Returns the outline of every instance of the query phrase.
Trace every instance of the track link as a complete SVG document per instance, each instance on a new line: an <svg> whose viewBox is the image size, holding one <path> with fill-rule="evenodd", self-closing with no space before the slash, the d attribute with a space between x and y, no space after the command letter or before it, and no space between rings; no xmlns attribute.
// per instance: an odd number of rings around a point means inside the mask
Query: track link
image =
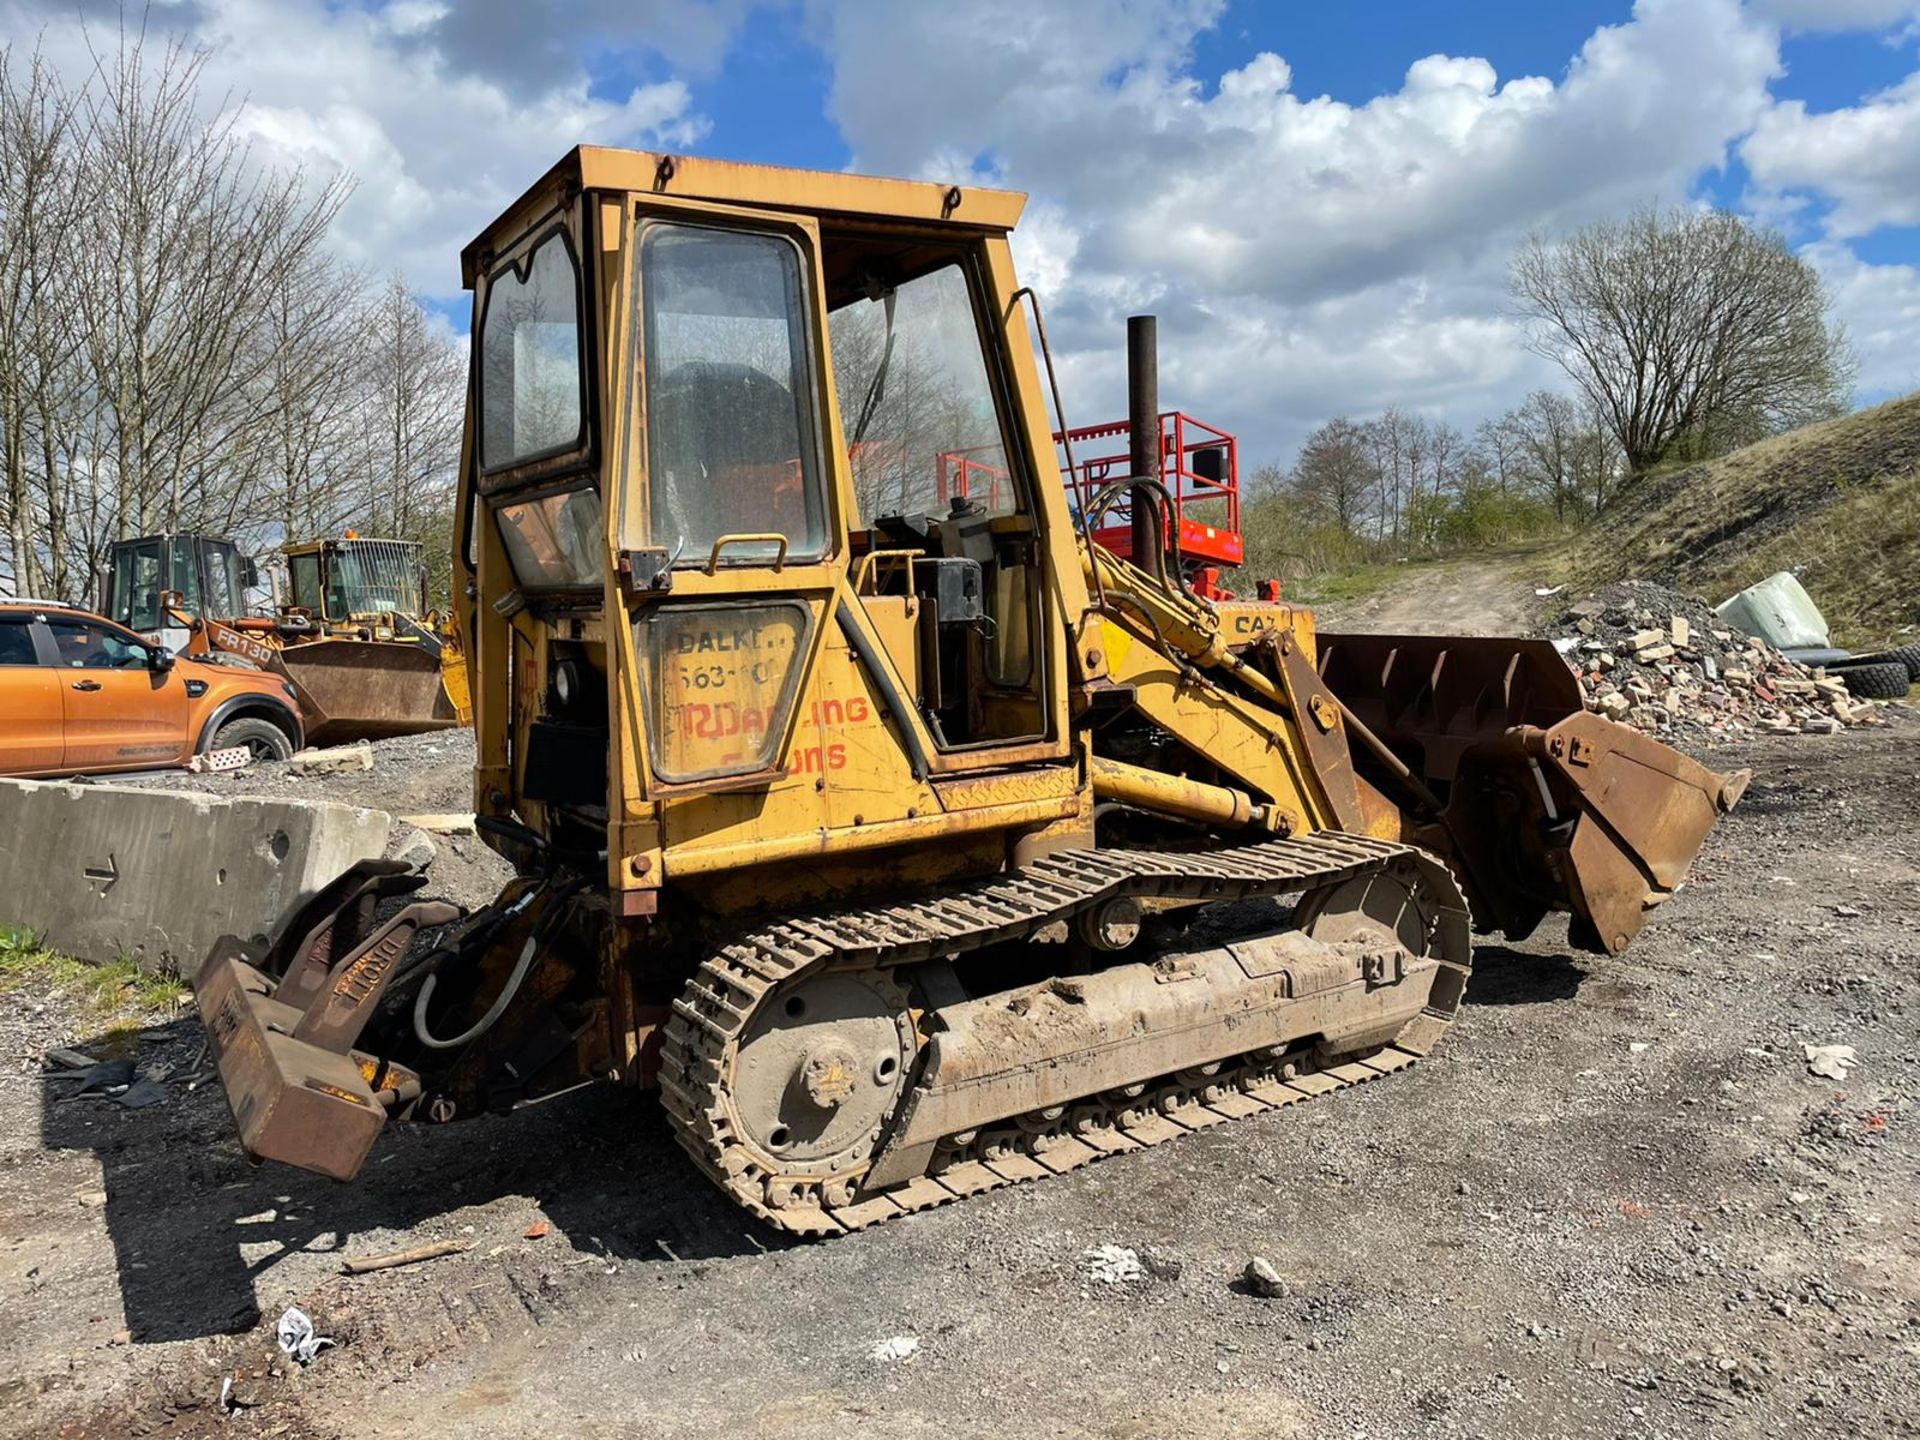
<svg viewBox="0 0 1920 1440"><path fill-rule="evenodd" d="M1309 1069L1303 1056L1248 1055L1080 1101L1058 1114L1031 1116L943 1141L924 1175L876 1191L860 1189L860 1174L824 1179L783 1172L738 1134L722 1097L733 1052L766 995L804 972L823 968L899 966L960 955L1024 937L1116 896L1211 902L1237 901L1318 889L1411 861L1419 867L1419 884L1439 891L1441 922L1429 940L1439 961L1464 975L1470 964L1465 903L1443 864L1416 848L1361 836L1325 833L1200 854L1119 850L1060 852L1019 871L904 905L862 908L783 921L742 937L703 962L675 1004L664 1036L660 1088L678 1140L700 1169L745 1209L789 1234L818 1237L839 1234L1001 1186L1066 1173L1095 1160L1165 1142L1192 1131L1311 1099L1403 1069L1426 1053L1452 1017L1430 1009L1375 1053Z"/></svg>

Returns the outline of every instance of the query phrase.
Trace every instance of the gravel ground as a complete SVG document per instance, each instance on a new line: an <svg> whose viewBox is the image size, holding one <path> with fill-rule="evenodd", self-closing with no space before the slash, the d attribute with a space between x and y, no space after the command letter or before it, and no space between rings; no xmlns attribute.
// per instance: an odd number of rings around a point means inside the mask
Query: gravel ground
<svg viewBox="0 0 1920 1440"><path fill-rule="evenodd" d="M1920 841L1915 834L1920 729L1765 739L1711 757L1757 771L1749 797L1708 842L1691 881L1620 960L1567 955L1563 927L1482 948L1464 1014L1434 1058L1389 1080L820 1245L786 1245L730 1209L680 1158L651 1099L596 1090L503 1118L388 1137L354 1186L245 1162L216 1089L170 1080L168 1103L132 1114L89 1100L49 1105L36 1073L44 1046L94 1039L65 1000L14 996L0 1017L0 1435L462 1437L552 1435L1403 1437L1913 1436L1920 1433L1920 936ZM271 1325L294 1303L340 1343L302 1372L277 1359ZM337 1260L445 1238L471 1240L470 1252L411 1268L343 1278ZM185 1018L136 1048L193 1074L200 1036ZM1844 1082L1810 1075L1803 1044L1854 1045L1859 1062ZM1136 1252L1141 1279L1094 1280L1085 1251L1108 1244ZM1252 1255L1270 1259L1287 1293L1258 1299L1238 1278ZM220 1417L221 1378L235 1375L239 1416Z"/></svg>

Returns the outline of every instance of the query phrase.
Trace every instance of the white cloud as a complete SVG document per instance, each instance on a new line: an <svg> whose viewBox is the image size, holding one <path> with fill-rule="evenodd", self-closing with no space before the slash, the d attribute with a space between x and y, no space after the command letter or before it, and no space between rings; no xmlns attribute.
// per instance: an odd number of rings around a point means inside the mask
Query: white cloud
<svg viewBox="0 0 1920 1440"><path fill-rule="evenodd" d="M1120 403L1121 316L1149 306L1162 315L1164 397L1242 430L1262 453L1279 453L1328 414L1414 403L1468 424L1551 377L1525 353L1504 305L1505 266L1523 234L1682 196L1762 114L1779 65L1776 30L1728 0L1639 0L1631 22L1597 30L1559 78L1500 78L1484 59L1437 55L1414 62L1399 89L1359 105L1297 94L1285 56L1260 53L1219 78L1193 73L1190 43L1219 7L1069 0L1043 7L992 0L927 7L858 0L813 12L835 66L831 107L862 169L1003 182L1031 190L1046 221L1047 290L1080 417L1090 420Z"/></svg>
<svg viewBox="0 0 1920 1440"><path fill-rule="evenodd" d="M1817 192L1834 203L1824 222L1828 235L1858 237L1883 226L1920 225L1920 72L1894 88L1863 98L1859 104L1822 113L1811 113L1803 102L1791 101L1775 105L1764 114L1740 152L1766 204L1800 192Z"/></svg>
<svg viewBox="0 0 1920 1440"><path fill-rule="evenodd" d="M203 87L210 105L225 96L242 105L239 128L261 158L322 174L345 168L359 183L334 233L344 257L378 271L399 269L418 290L441 299L459 295L458 250L577 142L690 145L704 130L679 79L639 85L619 100L593 95L584 68L546 69L537 88L448 58L437 36L456 10L473 21L466 7L406 2L382 11L309 0L202 0L199 4L153 10L150 30L183 23L188 40L212 50ZM0 4L0 23L10 35L38 36L70 82L82 81L90 70L80 20L70 11L14 2ZM113 47L118 16L95 14L90 21L95 46Z"/></svg>
<svg viewBox="0 0 1920 1440"><path fill-rule="evenodd" d="M1752 0L1752 8L1756 13L1789 29L1811 31L1883 30L1920 20L1920 4L1915 0Z"/></svg>
<svg viewBox="0 0 1920 1440"><path fill-rule="evenodd" d="M1805 248L1801 254L1819 270L1834 298L1836 316L1845 324L1862 363L1856 386L1862 396L1883 396L1920 390L1920 349L1914 342L1920 335L1920 266L1896 264L1873 265L1862 260L1846 245L1834 242L1822 242Z"/></svg>

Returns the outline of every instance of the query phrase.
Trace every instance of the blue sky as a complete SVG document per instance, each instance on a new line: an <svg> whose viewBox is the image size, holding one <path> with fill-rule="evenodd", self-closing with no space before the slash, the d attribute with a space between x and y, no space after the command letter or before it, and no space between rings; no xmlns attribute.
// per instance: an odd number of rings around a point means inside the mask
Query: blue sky
<svg viewBox="0 0 1920 1440"><path fill-rule="evenodd" d="M241 125L263 157L359 177L335 240L359 264L399 271L453 328L464 328L458 247L571 144L584 141L1015 187L1032 196L1017 255L1046 300L1077 421L1122 409L1122 323L1132 309L1160 312L1166 398L1243 434L1249 460L1282 459L1322 420L1400 405L1467 427L1564 378L1528 350L1505 294L1506 269L1521 242L1649 204L1716 203L1776 224L1820 271L1860 353L1863 402L1920 387L1920 0L834 0L154 0L152 21L209 48L208 89L245 98ZM7 34L38 34L59 64L85 66L74 0L0 0Z"/></svg>

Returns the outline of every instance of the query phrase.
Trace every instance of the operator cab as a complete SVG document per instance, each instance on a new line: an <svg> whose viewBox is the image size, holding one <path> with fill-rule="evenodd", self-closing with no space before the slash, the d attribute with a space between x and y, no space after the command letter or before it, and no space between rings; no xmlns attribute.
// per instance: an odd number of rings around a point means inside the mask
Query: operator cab
<svg viewBox="0 0 1920 1440"><path fill-rule="evenodd" d="M1066 510L1043 405L1017 402L1022 324L1005 244L1020 198L986 191L945 208L938 187L820 176L845 202L766 209L753 169L689 161L661 194L648 155L580 150L465 256L475 294L475 372L468 458L477 503L464 515L478 628L506 619L491 666L481 634L482 675L513 669L510 724L494 754L508 793L601 823L622 715L638 739L628 789L634 800L793 784L831 792L861 726L887 730L913 782L1067 756L1065 625L1047 613L1046 512ZM512 577L478 582L494 547ZM901 814L939 808L907 791ZM874 197L932 214L891 214Z"/></svg>
<svg viewBox="0 0 1920 1440"><path fill-rule="evenodd" d="M179 608L189 615L229 620L248 613L247 592L260 584L255 562L241 554L233 540L193 534L165 534L114 541L101 574L99 612L173 653L187 648L190 630L174 621L162 599L168 592L179 596Z"/></svg>

